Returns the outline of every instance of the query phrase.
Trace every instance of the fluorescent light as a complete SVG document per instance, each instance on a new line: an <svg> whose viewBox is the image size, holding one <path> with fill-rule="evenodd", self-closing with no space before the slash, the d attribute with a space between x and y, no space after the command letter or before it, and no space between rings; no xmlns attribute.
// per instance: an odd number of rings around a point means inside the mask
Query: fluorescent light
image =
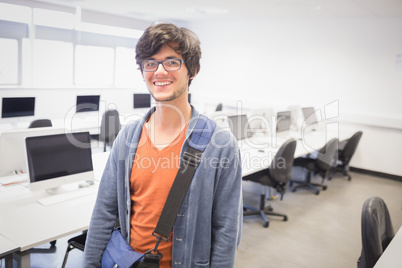
<svg viewBox="0 0 402 268"><path fill-rule="evenodd" d="M76 28L76 30L89 32L103 34L119 36L133 38L137 38L141 37L144 31L142 30L138 30L119 27L102 25L89 23L79 22L75 28Z"/></svg>
<svg viewBox="0 0 402 268"><path fill-rule="evenodd" d="M197 13L211 15L217 15L228 14L230 10L217 8L211 7L194 7L192 8L187 8L186 12L193 13Z"/></svg>
<svg viewBox="0 0 402 268"><path fill-rule="evenodd" d="M39 25L66 29L72 29L74 28L75 18L75 14L65 12L35 8L33 10L33 22L35 25Z"/></svg>
<svg viewBox="0 0 402 268"><path fill-rule="evenodd" d="M0 3L0 19L3 20L18 22L26 23L30 23L32 19L31 8L23 6L8 4L4 3Z"/></svg>

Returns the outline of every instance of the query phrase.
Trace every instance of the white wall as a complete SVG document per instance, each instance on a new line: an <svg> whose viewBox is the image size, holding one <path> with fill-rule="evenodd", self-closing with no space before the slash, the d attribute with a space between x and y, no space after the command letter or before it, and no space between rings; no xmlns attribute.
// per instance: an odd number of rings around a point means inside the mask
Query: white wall
<svg viewBox="0 0 402 268"><path fill-rule="evenodd" d="M340 128L343 137L357 130L363 130L364 134L351 166L402 176L402 84L402 63L396 64L396 56L402 54L402 19L391 20L296 20L204 22L187 26L197 33L200 38L203 53L200 72L190 87L193 102L198 105L199 110L204 111L220 102L230 103L236 106L238 101L242 101L244 107L252 105L266 105L274 107L286 107L290 105L313 105L321 108L338 100L340 120L350 122ZM121 113L132 113L132 94L136 89L107 89L103 90L91 89L82 90L74 89L0 89L1 96L38 96L36 117L44 117L49 118L63 116L75 103L75 95L80 94L99 94L106 105L115 104ZM54 99L63 99L63 105L55 104Z"/></svg>
<svg viewBox="0 0 402 268"><path fill-rule="evenodd" d="M397 56L402 54L402 19L372 20L345 19L343 20L294 20L238 21L214 22L194 24L190 26L200 37L203 54L201 70L190 89L193 94L193 99L217 103L224 100L234 104L239 100L254 104L258 103L276 107L284 107L297 104L322 107L335 101L339 101L339 115L341 120L350 122L339 130L347 135L353 131L363 130L364 134L357 152L351 166L402 176L401 154L402 148L402 63L396 60Z"/></svg>

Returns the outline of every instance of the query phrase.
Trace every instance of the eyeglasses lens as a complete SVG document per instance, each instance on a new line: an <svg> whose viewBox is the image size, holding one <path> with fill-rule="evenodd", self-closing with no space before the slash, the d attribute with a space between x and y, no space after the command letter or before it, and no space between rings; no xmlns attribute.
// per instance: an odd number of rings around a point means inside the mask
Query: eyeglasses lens
<svg viewBox="0 0 402 268"><path fill-rule="evenodd" d="M157 70L160 63L162 63L165 70L168 71L175 71L180 69L181 67L181 61L177 59L170 59L162 61L149 60L145 60L142 65L143 70L147 72L153 72Z"/></svg>

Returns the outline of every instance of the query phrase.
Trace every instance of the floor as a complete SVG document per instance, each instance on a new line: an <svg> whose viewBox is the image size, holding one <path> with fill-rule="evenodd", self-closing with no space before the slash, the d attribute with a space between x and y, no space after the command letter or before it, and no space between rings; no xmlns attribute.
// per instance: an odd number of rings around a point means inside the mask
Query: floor
<svg viewBox="0 0 402 268"><path fill-rule="evenodd" d="M336 177L326 182L328 189L316 195L309 190L301 189L295 192L287 191L282 201L278 198L269 202L275 211L282 212L288 215L288 221L284 222L281 218L269 217L270 223L269 228L264 228L261 218L254 216L245 218L243 224L242 240L238 249L235 268L253 267L298 268L323 268L356 267L356 263L361 251L360 224L361 209L364 201L371 196L378 196L383 198L389 208L395 231L402 225L402 182L358 173L352 173L352 178L351 182L343 177ZM49 243L33 250L31 256L31 268L48 268L61 267L67 243L68 237L57 240L56 247L51 248ZM253 206L257 206L259 201L260 186L251 182L244 182L244 203ZM81 267L82 257L82 252L78 250L72 250L68 259L67 267ZM3 262L0 268L5 267Z"/></svg>

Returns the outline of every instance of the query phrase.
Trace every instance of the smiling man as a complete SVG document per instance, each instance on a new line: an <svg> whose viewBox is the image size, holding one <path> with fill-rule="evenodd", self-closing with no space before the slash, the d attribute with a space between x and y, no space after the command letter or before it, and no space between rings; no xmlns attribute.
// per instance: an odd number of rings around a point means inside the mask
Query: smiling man
<svg viewBox="0 0 402 268"><path fill-rule="evenodd" d="M155 228L169 192L179 168L182 157L190 142L191 133L201 130L194 128L201 115L188 101L189 86L200 70L200 43L196 35L190 30L166 23L150 25L139 40L136 47L136 59L148 89L155 100L155 106L140 120L131 123L121 130L114 143L100 183L99 190L88 233L85 251L84 267L100 267L103 253L117 219L121 226L121 232L134 250L143 253L154 248L156 239L152 234ZM213 131L211 140L206 147L176 219L168 241L162 241L157 248L163 256L158 267L234 267L236 249L240 240L242 220L241 164L237 143L231 132L217 126Z"/></svg>

